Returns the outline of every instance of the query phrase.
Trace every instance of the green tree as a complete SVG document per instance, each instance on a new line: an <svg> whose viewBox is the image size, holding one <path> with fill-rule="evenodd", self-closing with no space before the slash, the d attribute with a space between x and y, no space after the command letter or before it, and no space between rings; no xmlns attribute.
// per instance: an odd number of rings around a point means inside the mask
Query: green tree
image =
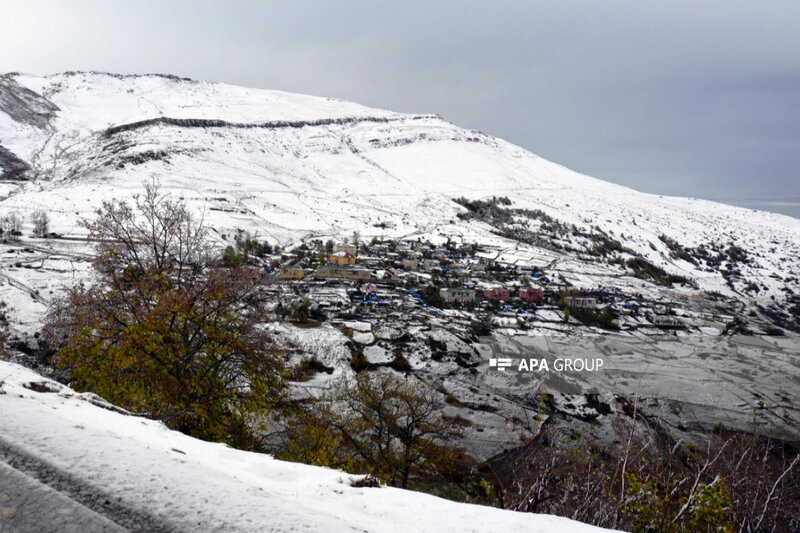
<svg viewBox="0 0 800 533"><path fill-rule="evenodd" d="M264 311L258 294L259 276L257 270L245 267L223 268L211 266L211 249L202 224L196 222L184 204L160 193L156 184L150 184L132 206L124 201L104 202L93 220L83 222L91 239L98 243L94 266L97 283L89 287L74 287L50 313L45 334L56 349L55 362L68 371L77 390L90 390L127 409L161 419L169 426L199 438L227 442L238 447L258 449L268 409L282 396L281 362L270 348L270 340L257 325L263 321Z"/></svg>
<svg viewBox="0 0 800 533"><path fill-rule="evenodd" d="M333 415L333 407L330 398L323 397L315 401L312 407L295 406L286 412L287 428L287 437L286 446L276 455L280 459L314 465L342 469L356 474L359 469L354 456L348 449L341 432L336 431L329 422Z"/></svg>
<svg viewBox="0 0 800 533"><path fill-rule="evenodd" d="M241 266L246 263L246 257L241 253L232 245L228 245L223 252L222 256L222 260L224 265L230 268L237 268Z"/></svg>
<svg viewBox="0 0 800 533"><path fill-rule="evenodd" d="M420 295L422 299L427 305L440 308L445 307L444 302L441 298L439 290L435 285L428 285L421 290L420 291Z"/></svg>
<svg viewBox="0 0 800 533"><path fill-rule="evenodd" d="M292 314L292 318L300 322L306 322L309 320L310 312L310 301L306 299L295 308Z"/></svg>

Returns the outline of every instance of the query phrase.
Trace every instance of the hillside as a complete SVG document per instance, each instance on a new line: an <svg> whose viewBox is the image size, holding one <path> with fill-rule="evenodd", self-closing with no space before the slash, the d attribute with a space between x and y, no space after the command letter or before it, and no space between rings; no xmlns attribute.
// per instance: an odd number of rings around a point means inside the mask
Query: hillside
<svg viewBox="0 0 800 533"><path fill-rule="evenodd" d="M684 445L702 452L714 437L754 433L794 447L800 440L800 398L796 384L800 343L800 219L701 200L646 194L577 173L482 132L462 129L433 114L407 115L336 100L188 80L172 76L70 72L43 77L15 74L0 75L0 301L8 302L15 360L46 374L54 372L40 334L46 312L70 285L91 283L94 248L78 221L91 216L104 200L131 198L151 180L188 205L208 227L219 250L256 268L269 316L264 328L282 351L294 401L311 401L334 380L358 372L391 373L422 384L444 400L441 414L460 425L464 469L507 468L521 450L572 445L576 436L609 454L608 465L635 433L645 450L656 435L655 454ZM436 499L421 499L419 516L377 504L390 489L358 492L338 509L342 474L291 466L187 439L153 423L87 406L86 398L59 384L55 393L31 391L24 384L37 378L26 369L2 362L7 394L0 397L0 416L14 413L12 446L32 447L48 457L59 444L37 436L46 427L63 427L71 442L53 463L113 464L117 457L69 455L78 449L100 450L109 439L136 438L112 453L141 455L154 471L167 467L176 478L187 463L202 470L196 482L211 479L220 490L233 485L250 497L262 490L282 497L281 506L301 505L293 525L310 530L335 514L337 527L370 529L384 516L411 530L426 529L427 517L445 512ZM298 476L319 489L320 501L299 501L277 479ZM454 529L495 521L495 515L457 507ZM155 442L164 449L196 450L199 464L190 457L153 458ZM188 495L185 487L164 497L191 500L188 515L214 495ZM573 357L603 370L556 369L556 363ZM36 236L31 215L44 212L50 216L49 233ZM537 522L501 514L505 529L539 527ZM234 482L213 469L216 460L238 467ZM528 369L528 361L547 361L547 371ZM115 472L102 472L102 483L118 483ZM281 421L267 437L281 440ZM72 413L91 409L92 417L77 419ZM109 436L98 421L111 416Z"/></svg>
<svg viewBox="0 0 800 533"><path fill-rule="evenodd" d="M574 533L608 531L558 517L517 513L473 505L460 504L418 493L391 488L355 488L349 484L360 478L333 470L279 461L268 456L234 450L224 445L200 441L165 428L161 423L117 412L91 395L82 395L16 365L0 362L0 414L3 430L0 440L0 492L12 491L4 482L8 465L28 477L42 481L80 505L85 506L130 531L360 531L385 532L503 531L536 532L559 531ZM7 531L26 520L49 517L54 510L41 510L7 498L0 501L0 507L17 511L0 515L0 530ZM77 513L61 516L57 531L79 531L72 525ZM37 531L47 531L50 524L41 521ZM100 531L118 530L106 524Z"/></svg>
<svg viewBox="0 0 800 533"><path fill-rule="evenodd" d="M74 235L76 215L88 215L99 200L140 189L142 180L154 177L189 201L222 234L238 228L285 245L309 238L343 237L357 229L367 239L373 236L483 242L494 247L496 259L552 268L576 286L618 285L640 287L626 276L637 273L592 252L604 239L665 271L689 279L700 290L716 292L749 303L780 307L800 286L794 274L800 265L800 220L775 214L742 209L706 201L644 194L579 174L483 133L461 129L433 115L404 115L335 100L191 81L168 76L119 76L91 73L67 73L44 77L5 75L0 84L0 163L5 173L0 210L24 213L43 207L52 213L54 231ZM454 198L483 199L493 196L510 198L510 221L473 219L466 223L456 215L465 211ZM537 233L540 239L498 238L497 233L511 235L510 228Z"/></svg>

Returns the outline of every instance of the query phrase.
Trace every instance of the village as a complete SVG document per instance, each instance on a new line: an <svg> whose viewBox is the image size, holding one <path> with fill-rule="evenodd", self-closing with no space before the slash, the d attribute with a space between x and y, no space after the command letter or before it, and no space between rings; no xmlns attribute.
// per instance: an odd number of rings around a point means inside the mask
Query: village
<svg viewBox="0 0 800 533"><path fill-rule="evenodd" d="M372 239L369 243L359 242L357 235L350 242L312 241L275 256L268 269L271 282L266 289L276 301L276 317L295 322L339 322L370 319L380 322L448 327L480 336L497 329L512 335L549 335L618 333L648 335L722 334L736 325L734 304L720 295L695 292L689 293L658 289L647 294L625 292L609 287L577 288L560 275L538 268L505 263L486 258L488 251L478 244L433 244L429 242Z"/></svg>

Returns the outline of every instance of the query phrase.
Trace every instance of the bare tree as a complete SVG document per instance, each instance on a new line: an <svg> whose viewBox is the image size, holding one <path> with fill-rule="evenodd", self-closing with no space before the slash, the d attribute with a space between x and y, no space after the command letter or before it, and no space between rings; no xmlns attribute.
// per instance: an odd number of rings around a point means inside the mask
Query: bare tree
<svg viewBox="0 0 800 533"><path fill-rule="evenodd" d="M442 418L444 404L439 394L428 387L409 378L401 378L392 373L372 374L364 372L357 375L354 379L341 381L336 389L334 397L341 406L334 415L333 425L343 435L345 442L351 446L362 463L377 477L393 485L406 487L411 476L441 473L450 467L453 451L445 445L459 433L459 429Z"/></svg>
<svg viewBox="0 0 800 533"><path fill-rule="evenodd" d="M150 276L168 271L174 274L174 282L179 286L187 281L192 273L196 274L201 266L208 263L212 254L204 225L194 217L183 202L177 202L160 192L158 183L153 182L145 184L144 196L134 195L134 206L119 200L104 201L93 220L85 220L80 223L89 231L89 238L98 243L94 267L118 286L122 276Z"/></svg>
<svg viewBox="0 0 800 533"><path fill-rule="evenodd" d="M38 237L46 237L49 232L49 217L46 211L42 210L37 210L31 215L31 219L34 227L34 235Z"/></svg>
<svg viewBox="0 0 800 533"><path fill-rule="evenodd" d="M0 226L2 226L2 233L5 239L9 241L18 241L21 235L22 223L20 217L14 212L3 217L0 221Z"/></svg>
<svg viewBox="0 0 800 533"><path fill-rule="evenodd" d="M0 301L0 360L7 358L8 354L8 348L7 344L8 340L8 322L7 307L6 302Z"/></svg>

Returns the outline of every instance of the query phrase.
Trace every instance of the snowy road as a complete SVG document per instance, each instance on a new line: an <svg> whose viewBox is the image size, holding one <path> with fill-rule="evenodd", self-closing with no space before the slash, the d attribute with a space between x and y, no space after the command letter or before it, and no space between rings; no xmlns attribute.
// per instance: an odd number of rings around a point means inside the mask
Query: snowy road
<svg viewBox="0 0 800 533"><path fill-rule="evenodd" d="M178 531L141 512L130 509L121 504L119 498L82 481L67 471L56 467L0 437L0 532L77 533L140 531L165 532Z"/></svg>
<svg viewBox="0 0 800 533"><path fill-rule="evenodd" d="M81 533L122 532L127 530L115 523L48 486L0 461L0 532L35 533Z"/></svg>

